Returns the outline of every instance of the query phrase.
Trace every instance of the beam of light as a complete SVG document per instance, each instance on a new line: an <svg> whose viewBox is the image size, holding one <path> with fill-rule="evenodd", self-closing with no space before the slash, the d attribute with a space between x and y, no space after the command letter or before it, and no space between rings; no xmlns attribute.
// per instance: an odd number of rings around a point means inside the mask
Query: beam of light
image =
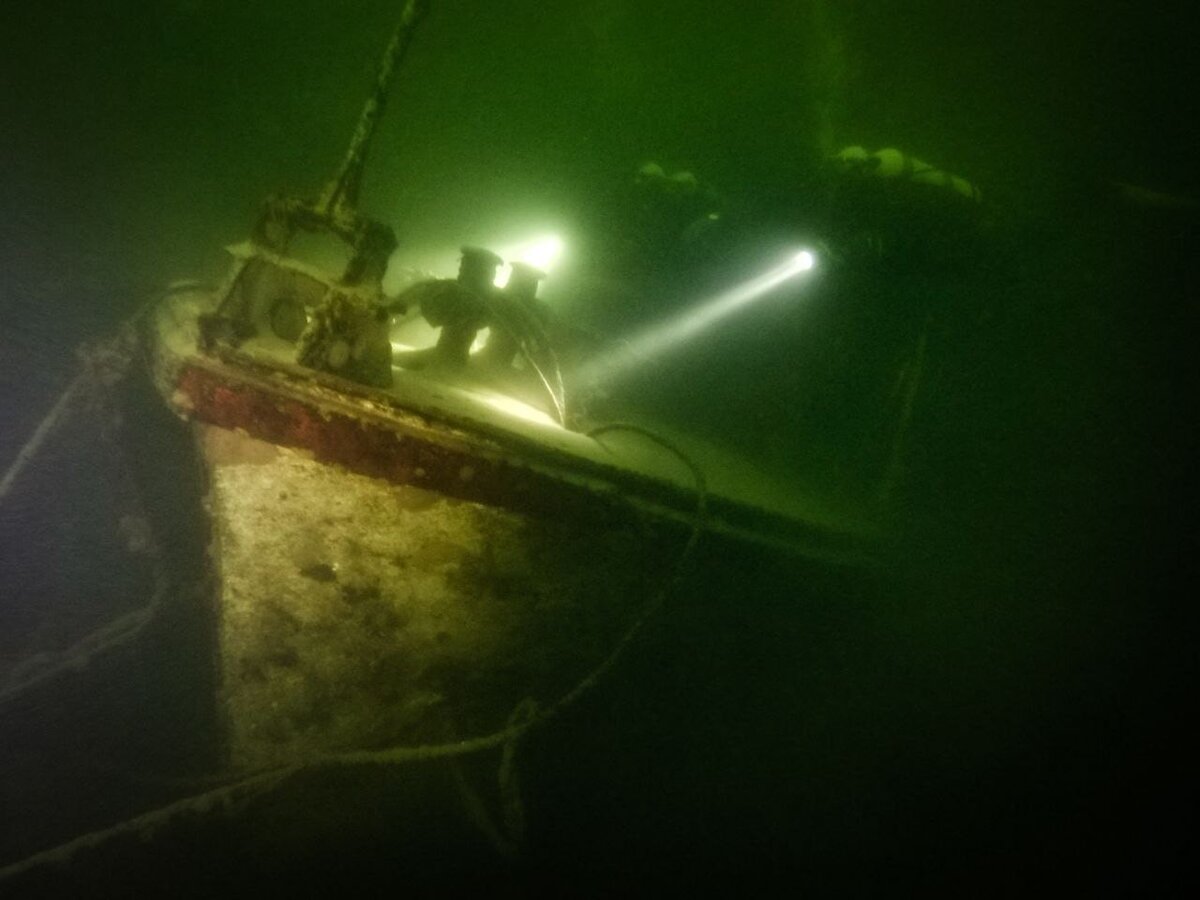
<svg viewBox="0 0 1200 900"><path fill-rule="evenodd" d="M619 347L584 364L575 376L583 383L608 379L621 372L629 370L668 349L690 339L732 313L767 295L775 288L792 278L813 269L817 259L810 250L802 250L794 254L781 264L756 277L736 286L673 318L649 327L623 343Z"/></svg>
<svg viewBox="0 0 1200 900"><path fill-rule="evenodd" d="M565 250L565 242L558 234L547 234L540 237L510 246L503 247L498 252L506 261L497 271L494 283L498 287L505 286L511 273L511 262L524 262L544 272L550 272L561 258Z"/></svg>

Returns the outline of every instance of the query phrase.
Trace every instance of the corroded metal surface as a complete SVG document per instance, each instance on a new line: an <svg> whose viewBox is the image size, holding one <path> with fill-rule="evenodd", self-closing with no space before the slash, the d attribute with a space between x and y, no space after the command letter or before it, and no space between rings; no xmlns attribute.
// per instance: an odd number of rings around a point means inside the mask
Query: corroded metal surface
<svg viewBox="0 0 1200 900"><path fill-rule="evenodd" d="M611 649L672 557L670 542L655 541L638 528L599 528L522 515L415 487L349 473L296 452L212 426L199 426L200 442L211 473L210 512L213 518L220 583L218 600L221 695L231 765L248 768L290 762L333 751L474 736L499 728L515 705L528 696L545 703L564 693Z"/></svg>
<svg viewBox="0 0 1200 900"><path fill-rule="evenodd" d="M468 500L529 513L605 522L630 517L631 511L606 492L584 481L564 479L536 466L521 463L472 442L463 442L433 431L424 434L360 414L330 409L280 392L269 393L256 384L229 379L205 368L186 366L181 371L177 389L186 396L191 415L199 420L231 429L242 429L265 441L306 451L321 462L339 465L352 472Z"/></svg>

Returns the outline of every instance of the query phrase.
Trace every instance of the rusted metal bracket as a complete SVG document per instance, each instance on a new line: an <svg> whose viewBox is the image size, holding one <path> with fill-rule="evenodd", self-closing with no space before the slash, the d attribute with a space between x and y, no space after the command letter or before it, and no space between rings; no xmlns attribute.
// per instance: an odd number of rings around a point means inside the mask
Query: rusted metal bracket
<svg viewBox="0 0 1200 900"><path fill-rule="evenodd" d="M253 232L253 239L275 253L285 254L296 230L331 233L344 241L352 248L352 255L340 282L350 285L382 279L390 255L397 243L391 227L361 215L357 207L367 156L398 67L411 44L416 28L428 9L428 0L407 0L399 21L382 57L372 92L365 103L341 166L314 201L273 195L266 200Z"/></svg>

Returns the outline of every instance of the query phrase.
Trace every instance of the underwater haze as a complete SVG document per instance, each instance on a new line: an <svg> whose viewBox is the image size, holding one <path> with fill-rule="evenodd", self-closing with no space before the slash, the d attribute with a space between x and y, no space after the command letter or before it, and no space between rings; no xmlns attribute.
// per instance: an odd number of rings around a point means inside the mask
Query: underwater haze
<svg viewBox="0 0 1200 900"><path fill-rule="evenodd" d="M507 856L471 828L443 773L356 769L293 786L272 810L223 808L150 844L12 876L15 895L196 894L286 886L332 893L386 878L391 890L634 895L779 886L788 893L1013 893L1062 879L1068 889L1143 892L1180 887L1196 848L1187 820L1196 746L1186 725L1196 662L1196 357L1200 197L1193 29L1182 9L1125 2L895 0L470 2L432 0L398 73L367 162L359 207L397 232L386 291L422 276L452 277L462 245L502 248L554 234L563 244L540 295L564 340L567 383L590 422L620 419L687 436L809 497L815 510L866 534L864 561L837 564L703 539L661 610L600 687L521 746L526 846ZM180 583L206 581L202 488L186 432L146 389L128 410L92 409L21 455L76 372L76 347L109 335L178 278L216 285L269 193L312 195L336 172L403 4L395 0L172 0L86 4L51 1L5 9L0 44L0 473L21 472L0 488L0 689L114 614L129 615L156 587L120 561L143 537L121 506L135 485L167 530L159 539ZM183 796L218 767L220 725L203 615L183 604L120 651L0 707L0 869ZM705 319L706 309L806 249L816 265ZM99 437L114 415L142 437L141 451L116 454Z"/></svg>

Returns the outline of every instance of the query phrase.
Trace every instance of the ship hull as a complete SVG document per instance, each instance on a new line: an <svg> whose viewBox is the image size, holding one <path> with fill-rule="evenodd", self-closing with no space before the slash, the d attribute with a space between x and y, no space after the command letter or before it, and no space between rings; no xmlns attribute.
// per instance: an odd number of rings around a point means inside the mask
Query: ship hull
<svg viewBox="0 0 1200 900"><path fill-rule="evenodd" d="M207 476L215 594L219 699L228 765L240 770L282 765L344 751L462 739L495 732L525 699L550 705L602 663L673 572L692 530L704 528L709 547L748 541L782 553L846 561L862 551L859 537L716 493L688 461L634 433L608 443L550 424L498 417L477 391L401 377L393 391L371 389L289 364L266 352L200 351L196 323L215 301L202 291L183 291L168 298L151 323L155 381L171 408L190 423Z"/></svg>

